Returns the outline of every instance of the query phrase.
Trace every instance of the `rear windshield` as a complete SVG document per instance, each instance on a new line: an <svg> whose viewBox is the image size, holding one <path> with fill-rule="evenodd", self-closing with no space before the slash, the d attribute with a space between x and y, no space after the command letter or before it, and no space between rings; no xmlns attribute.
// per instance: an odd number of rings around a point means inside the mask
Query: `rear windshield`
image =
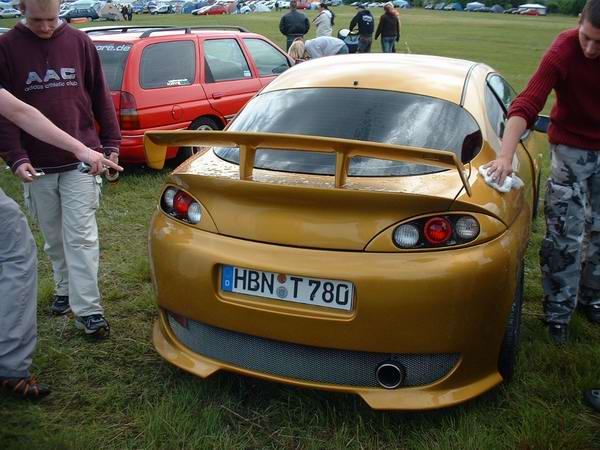
<svg viewBox="0 0 600 450"><path fill-rule="evenodd" d="M391 91L344 88L307 88L264 93L253 99L230 125L228 131L268 132L341 138L449 151L454 153L464 162L468 162L479 152L482 142L481 133L477 124L471 115L458 105L444 100L418 95ZM255 168L324 175L333 175L335 171L335 155L331 153L313 153L297 151L280 151L258 149L255 160ZM439 167L362 157L353 157L350 163L349 176L395 176L418 175L442 171ZM219 148L214 151L220 157L235 164L239 164L239 152L237 148Z"/></svg>
<svg viewBox="0 0 600 450"><path fill-rule="evenodd" d="M96 43L95 45L101 60L102 67L106 81L111 91L116 91L121 90L124 69L131 46L132 45L117 42L113 43Z"/></svg>

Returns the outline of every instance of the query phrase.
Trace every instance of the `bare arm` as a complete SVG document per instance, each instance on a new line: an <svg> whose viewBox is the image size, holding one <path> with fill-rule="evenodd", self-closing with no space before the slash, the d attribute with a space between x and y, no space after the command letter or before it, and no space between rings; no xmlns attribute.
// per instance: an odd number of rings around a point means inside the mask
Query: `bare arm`
<svg viewBox="0 0 600 450"><path fill-rule="evenodd" d="M2 115L33 136L50 144L73 153L80 160L89 163L92 167L90 173L97 174L102 172L105 166L121 171L121 167L105 158L99 153L87 147L57 127L35 108L21 101L4 89L0 89L0 115ZM24 181L31 181L31 177L26 174L35 171L28 163L17 168L16 174Z"/></svg>
<svg viewBox="0 0 600 450"><path fill-rule="evenodd" d="M527 124L525 119L519 116L513 116L509 118L502 140L501 149L498 158L485 165L484 167L492 177L492 179L502 185L506 176L511 175L513 171L512 164L513 158L518 144L521 137L527 128Z"/></svg>

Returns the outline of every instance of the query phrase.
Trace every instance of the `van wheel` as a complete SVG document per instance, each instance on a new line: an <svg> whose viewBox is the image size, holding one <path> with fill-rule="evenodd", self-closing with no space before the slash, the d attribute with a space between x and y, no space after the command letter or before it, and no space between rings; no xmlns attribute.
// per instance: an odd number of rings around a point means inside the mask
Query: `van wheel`
<svg viewBox="0 0 600 450"><path fill-rule="evenodd" d="M193 121L188 130L207 131L219 130L221 129L217 123L213 119L205 117L201 117ZM176 157L176 163L179 165L190 157L197 153L201 147L195 146L191 146L189 147L180 147Z"/></svg>
<svg viewBox="0 0 600 450"><path fill-rule="evenodd" d="M518 351L520 336L521 318L523 299L524 275L524 266L522 262L519 272L512 307L506 324L505 333L501 347L498 364L498 369L505 382L509 382L512 380L516 363L516 358Z"/></svg>

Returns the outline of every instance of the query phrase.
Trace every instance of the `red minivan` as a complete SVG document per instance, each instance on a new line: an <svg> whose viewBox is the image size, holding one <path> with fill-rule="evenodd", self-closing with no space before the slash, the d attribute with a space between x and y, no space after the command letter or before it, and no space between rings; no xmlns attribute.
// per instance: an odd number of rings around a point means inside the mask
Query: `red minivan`
<svg viewBox="0 0 600 450"><path fill-rule="evenodd" d="M128 163L145 163L143 140L144 132L150 130L202 129L209 130L222 129L249 99L281 73L291 67L292 62L283 50L263 36L238 27L189 27L185 28L167 27L122 26L83 28L94 42L98 51L107 83L110 88L122 132L120 161ZM194 152L194 147L171 148L166 157L184 160Z"/></svg>

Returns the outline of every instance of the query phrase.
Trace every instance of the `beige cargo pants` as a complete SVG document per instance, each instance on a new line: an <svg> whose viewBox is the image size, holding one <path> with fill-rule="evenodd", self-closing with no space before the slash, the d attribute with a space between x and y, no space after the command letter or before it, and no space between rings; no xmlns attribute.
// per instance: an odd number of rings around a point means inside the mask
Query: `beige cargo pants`
<svg viewBox="0 0 600 450"><path fill-rule="evenodd" d="M30 183L24 184L25 202L34 220L38 223L45 240L44 249L52 263L56 295L68 295L71 308L75 316L87 316L93 314L103 314L98 285L99 246L97 223L95 215L99 205L101 182L101 178L82 173L76 170L72 170L65 172L45 175Z"/></svg>

